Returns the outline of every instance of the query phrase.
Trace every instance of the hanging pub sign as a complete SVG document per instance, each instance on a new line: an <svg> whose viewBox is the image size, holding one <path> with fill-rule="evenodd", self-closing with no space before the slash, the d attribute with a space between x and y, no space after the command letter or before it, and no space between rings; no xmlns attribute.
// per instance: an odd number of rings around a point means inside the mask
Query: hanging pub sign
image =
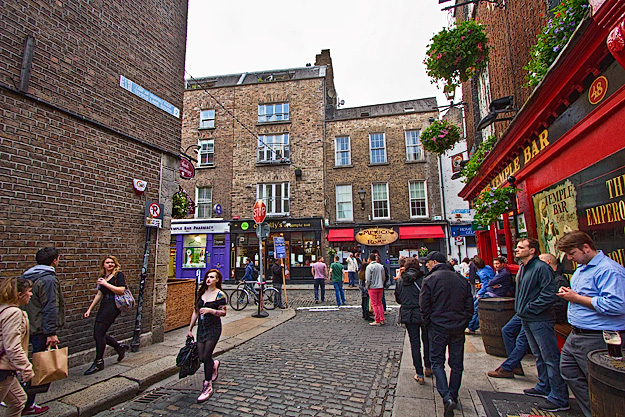
<svg viewBox="0 0 625 417"><path fill-rule="evenodd" d="M355 237L356 241L364 245L371 246L383 246L395 242L398 238L398 234L395 230L386 228L371 228L369 229L365 229L358 232Z"/></svg>

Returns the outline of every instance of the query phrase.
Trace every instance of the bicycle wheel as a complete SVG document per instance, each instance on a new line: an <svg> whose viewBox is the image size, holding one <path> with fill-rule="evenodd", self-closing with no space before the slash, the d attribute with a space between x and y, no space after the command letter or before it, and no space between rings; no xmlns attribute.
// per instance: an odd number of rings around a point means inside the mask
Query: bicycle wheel
<svg viewBox="0 0 625 417"><path fill-rule="evenodd" d="M276 308L279 300L280 294L278 290L274 288L265 288L263 292L263 307L267 310L272 310Z"/></svg>
<svg viewBox="0 0 625 417"><path fill-rule="evenodd" d="M230 305L235 311L239 311L243 309L248 305L249 301L249 297L246 291L239 289L235 289L230 296Z"/></svg>

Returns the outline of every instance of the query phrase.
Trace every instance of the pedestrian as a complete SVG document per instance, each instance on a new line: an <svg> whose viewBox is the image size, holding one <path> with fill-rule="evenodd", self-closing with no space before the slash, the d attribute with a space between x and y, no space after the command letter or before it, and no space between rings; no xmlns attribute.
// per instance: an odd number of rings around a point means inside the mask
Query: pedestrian
<svg viewBox="0 0 625 417"><path fill-rule="evenodd" d="M359 288L361 296L361 301L362 315L363 319L370 322L375 321L370 315L369 307L370 301L368 290L366 286L366 268L369 262L363 262L359 271Z"/></svg>
<svg viewBox="0 0 625 417"><path fill-rule="evenodd" d="M578 267L571 278L571 288L560 287L557 295L568 302L568 320L572 327L561 353L560 369L564 379L573 393L585 416L591 416L588 386L588 371L587 356L590 351L607 348L601 332L608 330L620 332L621 342L625 341L625 268L605 255L602 250L597 250L594 242L589 235L581 231L572 231L561 237L557 244L557 249L565 253L568 259L577 263Z"/></svg>
<svg viewBox="0 0 625 417"><path fill-rule="evenodd" d="M273 283L274 288L278 290L277 300L275 300L275 305L279 308L284 309L285 307L282 298L283 269L282 263L282 259L274 259L274 262L271 268L271 275Z"/></svg>
<svg viewBox="0 0 625 417"><path fill-rule="evenodd" d="M497 368L493 371L487 372L487 376L495 378L514 378L516 375L525 376L521 363L522 358L529 352L529 344L527 337L523 328L521 320L516 313L506 324L502 329L502 336L507 354L507 359ZM536 360L541 362L540 367L545 366L539 356ZM537 361L537 367L539 366Z"/></svg>
<svg viewBox="0 0 625 417"><path fill-rule="evenodd" d="M348 287L352 288L356 286L357 273L359 268L358 263L352 252L349 252L347 260L348 282Z"/></svg>
<svg viewBox="0 0 625 417"><path fill-rule="evenodd" d="M479 327L478 307L479 299L484 297L488 297L487 292L489 283L493 278L495 274L493 268L488 265L486 265L482 258L475 256L473 262L477 270L477 275L480 279L481 287L475 295L474 302L474 312L471 320L468 326L467 334L475 334L475 332Z"/></svg>
<svg viewBox="0 0 625 417"><path fill-rule="evenodd" d="M385 324L384 312L382 304L382 296L384 289L384 269L380 263L378 262L379 256L372 252L369 256L369 263L367 266L365 273L365 280L374 313L374 321L369 324L373 326L380 326Z"/></svg>
<svg viewBox="0 0 625 417"><path fill-rule="evenodd" d="M477 284L479 281L479 277L477 274L478 269L475 264L473 260L472 259L469 263L469 269L468 278L471 285L472 293L474 295L476 294L477 288Z"/></svg>
<svg viewBox="0 0 625 417"><path fill-rule="evenodd" d="M461 270L459 264L458 259L452 257L449 262L449 264L453 271L460 273L461 273Z"/></svg>
<svg viewBox="0 0 625 417"><path fill-rule="evenodd" d="M327 278L327 269L323 257L320 257L317 262L313 263L311 267L311 272L313 276L314 280L314 293L315 303L318 304L319 302L319 291L321 298L321 302L325 302L325 281Z"/></svg>
<svg viewBox="0 0 625 417"><path fill-rule="evenodd" d="M423 259L430 273L423 282L420 297L420 310L425 324L428 328L430 348L429 352L432 370L436 380L436 388L443 400L445 417L453 417L458 400L458 395L461 384L463 369L465 336L464 331L470 321L473 310L473 304L470 286L466 279L449 269L444 255L437 251L432 251ZM445 369L445 352L449 349L449 358L448 363L451 369L449 383Z"/></svg>
<svg viewBox="0 0 625 417"><path fill-rule="evenodd" d="M382 263L381 259L377 250L373 250L376 254L376 262L382 266L383 270L383 280L382 303L382 308L385 313L387 310L387 305L385 297L385 290L391 287L391 280L389 272L388 267Z"/></svg>
<svg viewBox="0 0 625 417"><path fill-rule="evenodd" d="M255 267L250 258L245 258L245 265L246 263L244 275L242 278L242 281L255 281L257 277L257 274L254 274L255 268Z"/></svg>
<svg viewBox="0 0 625 417"><path fill-rule="evenodd" d="M537 257L540 253L539 242L533 238L522 238L518 242L514 253L521 263L517 276L517 287L515 297L515 310L520 318L532 352L536 359L539 383L533 388L523 390L526 395L540 397L544 399L538 406L541 410L549 412L564 411L570 409L566 384L561 375L559 366L560 358L556 335L554 328L555 320L554 306L558 299L556 293L554 276L552 268Z"/></svg>
<svg viewBox="0 0 625 417"><path fill-rule="evenodd" d="M465 257L460 264L460 271L463 276L467 278L469 277L469 273L470 265L469 267L470 261L471 260L467 257Z"/></svg>
<svg viewBox="0 0 625 417"><path fill-rule="evenodd" d="M5 278L0 286L0 343L3 347L0 357L0 400L7 406L6 417L17 417L21 415L26 403L27 396L20 382L16 371L20 374L23 382L29 381L34 375L33 369L28 357L29 324L27 314L20 307L25 306L30 301L32 284L30 280L15 277L11 278Z"/></svg>
<svg viewBox="0 0 625 417"><path fill-rule="evenodd" d="M197 292L195 300L195 307L192 314L187 337L193 337L192 330L197 321L198 323L197 336L196 341L200 360L204 365L204 377L203 388L197 400L199 404L209 399L213 393L212 383L217 380L220 361L212 359L213 353L222 331L221 317L226 316L226 296L222 289L222 274L216 269L211 269L205 273L204 279Z"/></svg>
<svg viewBox="0 0 625 417"><path fill-rule="evenodd" d="M513 293L511 292L512 284L512 276L507 267L507 259L504 257L497 257L493 259L493 266L495 271L495 275L488 283L486 294L489 297L505 297Z"/></svg>
<svg viewBox="0 0 625 417"><path fill-rule="evenodd" d="M539 255L539 259L548 264L554 271L555 287L557 292L561 287L570 288L570 281L565 277L563 275L561 271L561 266L556 257L549 253L544 253ZM556 318L556 324L568 324L567 316L568 302L565 298L559 298L558 302L554 306L554 310Z"/></svg>
<svg viewBox="0 0 625 417"><path fill-rule="evenodd" d="M101 262L97 282L97 292L92 302L87 310L84 314L84 318L88 318L96 305L100 302L100 307L97 314L94 326L94 337L96 349L96 354L95 359L92 365L83 375L90 375L104 369L104 362L103 358L106 345L112 346L118 356L117 360L118 362L124 359L126 353L131 347L126 344L120 344L111 336L107 334L109 329L121 312L115 303L114 295L123 295L126 287L124 274L120 271L121 266L116 257L111 255L105 257Z"/></svg>
<svg viewBox="0 0 625 417"><path fill-rule="evenodd" d="M331 279L334 287L337 306L345 305L345 294L343 288L343 266L340 262L340 257L335 255L334 262L330 265L331 273Z"/></svg>
<svg viewBox="0 0 625 417"><path fill-rule="evenodd" d="M60 343L56 333L65 324L65 303L58 279L56 275L56 268L59 264L60 256L58 249L54 247L46 247L39 250L36 255L37 265L24 272L23 277L33 282L31 301L26 305L25 309L28 315L30 327L30 341L33 353L44 351L49 347L55 347ZM27 400L22 415L38 415L49 411L49 406L40 406L35 403L35 395L28 382L26 386ZM39 385L38 390L43 388Z"/></svg>
<svg viewBox="0 0 625 417"><path fill-rule="evenodd" d="M425 381L424 377L432 374L429 352L429 339L423 321L420 310L419 299L424 275L420 268L419 262L415 258L411 258L407 261L403 258L403 270L396 284L395 291L395 296L396 302L400 305L399 322L405 325L410 339L412 358L416 373L414 378L420 385L424 385ZM421 340L423 343L423 362L421 358Z"/></svg>
<svg viewBox="0 0 625 417"><path fill-rule="evenodd" d="M362 261L360 256L360 252L356 252L354 256L355 259L358 265L358 270L359 272L362 268L363 261Z"/></svg>

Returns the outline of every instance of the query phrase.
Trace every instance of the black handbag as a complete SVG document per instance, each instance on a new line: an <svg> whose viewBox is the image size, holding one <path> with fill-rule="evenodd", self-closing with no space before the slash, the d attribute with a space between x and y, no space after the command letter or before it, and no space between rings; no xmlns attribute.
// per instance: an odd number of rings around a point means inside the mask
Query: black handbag
<svg viewBox="0 0 625 417"><path fill-rule="evenodd" d="M176 366L180 368L179 373L179 378L183 378L194 374L200 368L200 361L196 342L193 337L187 337L185 345L179 352L176 359Z"/></svg>

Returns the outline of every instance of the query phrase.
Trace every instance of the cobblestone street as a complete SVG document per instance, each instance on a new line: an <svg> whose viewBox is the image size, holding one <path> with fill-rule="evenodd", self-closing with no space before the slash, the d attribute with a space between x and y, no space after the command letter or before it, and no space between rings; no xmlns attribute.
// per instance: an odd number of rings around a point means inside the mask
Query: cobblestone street
<svg viewBox="0 0 625 417"><path fill-rule="evenodd" d="M142 396L97 415L102 417L124 415L141 417L186 415L219 417L272 416L391 416L404 337L404 328L396 326L397 309L389 313L386 326L372 328L361 317L360 309L319 312L300 310L295 318L220 356L221 365L219 379L214 386L216 394L205 404L195 404L203 379L202 368L193 376L145 393ZM326 304L332 305L334 294L326 294ZM298 294L294 294L293 302L300 305Z"/></svg>

